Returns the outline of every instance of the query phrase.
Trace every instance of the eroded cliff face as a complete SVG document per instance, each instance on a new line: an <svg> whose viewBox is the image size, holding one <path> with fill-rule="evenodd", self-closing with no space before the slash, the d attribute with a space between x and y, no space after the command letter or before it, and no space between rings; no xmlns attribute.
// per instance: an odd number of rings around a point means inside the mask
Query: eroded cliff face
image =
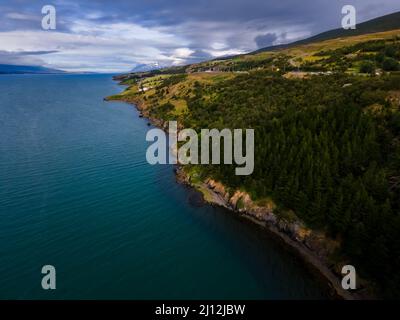
<svg viewBox="0 0 400 320"><path fill-rule="evenodd" d="M210 178L202 182L193 182L190 176L186 174L181 167L177 167L176 170L177 179L181 182L194 187L203 193L203 197L206 202L215 205L223 206L250 219L256 223L267 228L273 229L289 237L307 250L311 251L315 255L322 261L330 265L330 255L340 246L339 242L329 238L322 232L313 230L309 228L298 218L293 214L289 219L280 215L277 211L273 203L264 203L261 205L254 201L247 192L240 190L229 191L222 183Z"/></svg>
<svg viewBox="0 0 400 320"><path fill-rule="evenodd" d="M305 262L317 270L323 279L327 280L327 285L330 289L330 294L334 297L344 299L362 299L369 297L369 293L350 293L341 288L341 266L346 263L337 261L334 263L331 258L332 254L340 247L340 243L328 237L322 232L310 229L298 218L293 215L288 219L275 212L276 208L272 202L260 205L253 201L247 192L240 190L229 191L222 183L210 178L203 181L199 181L186 174L182 166L176 166L175 171L178 182L188 185L195 188L203 194L204 201L213 205L221 206L225 207L238 214L239 214L264 227L279 237L288 245L301 255ZM362 284L360 288L366 288Z"/></svg>
<svg viewBox="0 0 400 320"><path fill-rule="evenodd" d="M205 184L213 191L222 196L233 210L243 214L248 215L263 224L271 224L279 228L280 231L283 231L297 241L302 242L311 235L312 231L304 226L304 224L299 220L289 222L275 214L274 211L273 205L269 204L261 206L257 205L251 198L251 197L247 192L239 190L234 191L231 195L227 192L225 187L221 183L211 179L206 179Z"/></svg>

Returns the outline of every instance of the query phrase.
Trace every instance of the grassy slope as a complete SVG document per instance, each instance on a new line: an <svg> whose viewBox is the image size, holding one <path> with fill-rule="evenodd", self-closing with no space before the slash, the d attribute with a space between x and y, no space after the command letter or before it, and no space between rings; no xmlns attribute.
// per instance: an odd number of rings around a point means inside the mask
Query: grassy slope
<svg viewBox="0 0 400 320"><path fill-rule="evenodd" d="M196 81L205 84L209 84L230 79L239 75L243 72L251 72L257 70L270 70L277 71L275 67L280 66L281 70L283 68L278 59L282 59L284 67L288 67L295 68L302 65L297 61L308 62L316 62L327 57L315 56L318 52L338 49L373 40L389 40L396 36L400 37L400 29L388 31L342 38L333 39L299 45L294 47L265 52L256 53L239 56L229 59L208 61L187 66L184 70L186 70L187 77L178 83L167 85L168 91L161 96L155 96L157 87L163 86L163 81L176 75L168 73L169 69L163 69L164 75L145 73L138 73L138 79L133 79L131 74L121 78L123 84L130 86L120 94L108 98L113 99L120 99L128 101L140 100L148 102L144 104L148 107L159 105L169 102L175 106L175 116L183 113L186 109L186 98L191 96L191 91ZM244 71L235 71L235 66L239 66L248 63L259 63L257 66ZM211 72L204 72L204 70L210 71L210 67L218 71ZM145 87L147 91L141 92L140 87ZM171 72L175 72L175 68L171 68Z"/></svg>

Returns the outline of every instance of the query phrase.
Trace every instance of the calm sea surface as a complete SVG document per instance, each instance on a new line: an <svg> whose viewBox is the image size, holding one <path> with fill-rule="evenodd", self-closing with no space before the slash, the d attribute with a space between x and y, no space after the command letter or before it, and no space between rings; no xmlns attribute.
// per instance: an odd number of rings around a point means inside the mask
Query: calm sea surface
<svg viewBox="0 0 400 320"><path fill-rule="evenodd" d="M323 290L297 259L257 227L224 210L198 204L192 191L176 183L171 165L151 166L145 161L147 121L138 117L138 113L131 105L115 102L104 102L102 97L119 92L121 88L107 75L0 75L0 298L37 299L94 299L173 299L177 298L200 299L289 299L302 298L313 299L323 297ZM41 287L41 267L48 264L55 265L57 272L57 290L44 291Z"/></svg>

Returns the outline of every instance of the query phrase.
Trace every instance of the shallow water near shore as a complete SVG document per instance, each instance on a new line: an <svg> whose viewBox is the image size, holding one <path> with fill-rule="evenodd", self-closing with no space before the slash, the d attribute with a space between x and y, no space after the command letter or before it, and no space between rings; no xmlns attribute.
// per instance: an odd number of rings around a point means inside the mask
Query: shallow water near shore
<svg viewBox="0 0 400 320"><path fill-rule="evenodd" d="M300 260L268 236L265 231L225 210L201 204L193 191L176 183L172 165L151 166L146 161L145 154L148 143L144 140L148 128L146 119L139 118L136 109L125 103L103 101L104 97L119 92L122 88L113 81L110 75L0 75L0 299L228 299L325 299L324 290L304 266ZM57 290L44 291L41 287L41 267L48 264L55 265L57 272Z"/></svg>

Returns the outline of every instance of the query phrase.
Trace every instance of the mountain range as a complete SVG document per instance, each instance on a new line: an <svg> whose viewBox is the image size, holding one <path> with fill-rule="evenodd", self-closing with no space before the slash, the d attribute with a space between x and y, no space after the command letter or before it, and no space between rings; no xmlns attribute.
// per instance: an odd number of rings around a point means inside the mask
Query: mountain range
<svg viewBox="0 0 400 320"><path fill-rule="evenodd" d="M65 73L65 71L39 66L14 65L6 64L0 64L0 74L54 74Z"/></svg>

